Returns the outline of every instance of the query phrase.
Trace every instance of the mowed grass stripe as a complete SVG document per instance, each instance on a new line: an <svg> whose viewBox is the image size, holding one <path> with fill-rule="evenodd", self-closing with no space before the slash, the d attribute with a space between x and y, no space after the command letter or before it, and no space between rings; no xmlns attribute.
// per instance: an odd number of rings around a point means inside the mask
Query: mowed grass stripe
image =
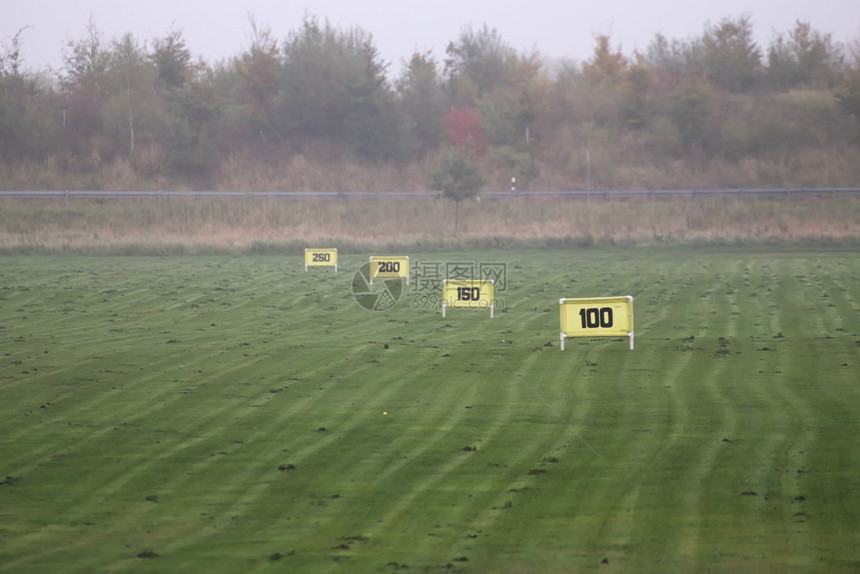
<svg viewBox="0 0 860 574"><path fill-rule="evenodd" d="M345 440L369 418L367 412L356 418L343 411L355 411L354 406L340 404L330 396L337 391L325 391L305 401L300 412L285 412L274 418L267 428L248 436L241 448L251 450L249 454L235 453L243 462L233 475L223 475L223 486L214 488L208 494L220 514L229 516L234 521L263 521L267 526L262 532L275 530L286 522L302 522L300 509L315 503L314 523L323 524L332 517L321 509L330 503L333 509L340 508L349 495L349 491L331 484L323 469L333 469L343 477L343 466L351 463L348 457L339 460L330 453L344 453L344 446L336 444ZM209 529L164 544L169 551L179 554L187 547L199 546L209 539L214 543L226 544L228 533L218 529ZM367 390L379 400L385 400L371 385ZM270 543L278 539L274 535L269 539L262 533L261 540ZM321 419L326 420L327 427L315 427ZM211 472L217 469L200 469L194 472ZM381 419L381 411L374 410L374 414ZM312 489L309 496L305 489Z"/></svg>
<svg viewBox="0 0 860 574"><path fill-rule="evenodd" d="M390 548L409 548L408 553L393 551L388 561L411 563L419 567L439 567L456 557L450 549L465 520L479 508L489 504L496 491L493 486L498 480L480 469L481 451L492 443L504 426L504 418L493 422L491 426L479 429L470 429L471 412L462 405L473 403L479 385L487 383L475 381L456 404L448 405L449 416L436 433L428 429L428 439L413 441L403 448L404 465L398 465L395 472L384 472L378 481L374 481L369 489L374 498L385 501L379 509L380 514L376 525L367 531L370 539L376 541L385 540ZM471 439L458 446L457 439L470 435ZM424 533L417 538L407 533L411 530ZM498 389L498 396L509 396L506 389ZM390 492L401 492L398 497L387 499ZM483 408L480 404L472 408Z"/></svg>
<svg viewBox="0 0 860 574"><path fill-rule="evenodd" d="M274 484L287 475L292 478L295 473L284 470L301 469L302 473L314 475L314 464L307 464L306 459L317 456L317 451L327 449L335 439L349 435L353 427L360 425L369 410L376 415L381 413L381 405L389 391L380 392L380 388L390 382L371 373L367 376L363 373L372 371L371 362L364 359L368 349L361 346L344 349L322 346L309 359L298 363L284 359L284 372L290 374L287 389L276 388L277 394L265 397L288 400L298 397L289 404L299 408L288 408L266 425L254 424L255 432L250 435L244 430L235 434L243 437L242 444L256 444L258 436L272 436L272 445L261 460L270 461L259 465L248 464L240 478L223 477L225 488L258 480L262 477L277 477L263 481L273 485L265 488L259 487L254 491L228 492L224 496L213 494L213 498L235 500L221 503L224 511L237 520L250 513L259 517L278 514L271 519L276 521L283 513L280 504L273 504ZM361 380L361 388L370 398L359 405L345 404L335 398L346 387L353 387L351 379ZM201 534L184 538L183 543L171 544L171 548L178 550L186 546L200 543ZM243 429L249 425L237 418L233 425ZM204 468L196 468L194 473L209 472ZM355 413L365 413L363 417L355 418ZM326 455L321 460L331 461ZM329 357L337 358L333 363Z"/></svg>
<svg viewBox="0 0 860 574"><path fill-rule="evenodd" d="M8 284L39 286L28 291L5 289L0 314L6 361L0 364L0 430L21 440L0 444L0 510L3 532L0 560L17 571L150 571L320 571L388 569L549 572L609 568L853 571L860 563L856 551L857 513L854 509L859 395L854 374L858 345L857 254L717 252L628 253L598 251L431 254L426 259L509 261L508 309L492 320L480 313L454 309L448 319L401 305L386 314L368 314L349 298L349 273L303 273L300 259L274 257L59 260L29 259ZM569 340L566 352L558 351L557 297L632 294L636 299L636 351L620 339ZM53 288L38 276L62 278ZM150 274L149 288L133 279ZM147 548L159 557L137 558Z"/></svg>
<svg viewBox="0 0 860 574"><path fill-rule="evenodd" d="M701 420L697 412L697 401L703 400L701 391L693 401L686 383L696 368L695 379L701 377L701 365L691 367L688 353L668 348L663 352L675 355L661 379L652 381L664 388L650 386L641 388L639 394L627 389L627 397L634 409L624 420L635 421L637 415L641 418L635 426L626 428L628 436L619 435L618 439L626 449L626 454L614 450L603 471L614 478L614 503L608 507L596 499L596 514L605 508L605 514L599 515L597 529L584 528L591 542L587 550L592 563L605 559L612 563L626 563L625 554L636 544L646 544L659 549L658 554L668 558L688 541L685 537L695 536L695 526L685 522L696 515L699 484L695 478L708 468L708 452L702 450L699 440ZM655 410L663 415L657 421L646 411L638 411L640 404L647 404L649 395L656 395ZM662 488L669 481L679 486L671 496ZM673 406L668 411L666 401Z"/></svg>
<svg viewBox="0 0 860 574"><path fill-rule="evenodd" d="M386 465L383 475L374 480L369 489L374 497L378 489L389 493L385 506L389 509L374 529L364 535L374 540L397 539L409 530L403 528L404 520L408 525L425 524L429 535L417 553L415 541L405 545L415 558L426 555L426 561L447 554L439 549L440 539L445 539L444 532L450 529L451 522L458 523L457 515L487 507L487 492L496 492L486 477L487 473L464 469L472 459L479 459L485 448L492 444L491 434L506 427L504 418L495 416L490 420L477 414L492 408L498 409L496 402L510 403L511 397L504 394L508 388L517 389L509 383L503 383L511 373L505 373L506 377L488 379L487 375L457 360L464 355L456 344L445 360L438 363L438 368L444 367L445 373L440 373L442 380L451 382L463 396L462 400L455 398L452 404L440 401L451 394L443 388L437 388L421 393L420 403L437 403L447 413L429 425L424 422L426 417L437 415L422 406L411 416L403 416L401 407L391 413L404 429L392 448L416 443L420 451L412 451ZM462 484L465 475L476 476L476 488L464 490L463 501L454 508L441 508L445 518L434 517L436 490L446 492L446 474L456 472ZM449 441L454 432L466 437L468 428L474 428L480 438L471 442L464 439L465 445ZM427 470L420 473L422 479L416 484L408 483L416 465ZM508 366L493 364L490 375L498 375L500 368L505 372ZM490 402L475 396L477 389L491 397ZM390 493L405 491L402 499L391 498ZM351 552L354 559L360 559L360 548ZM421 520L412 515L415 509L421 509ZM471 345L483 347L483 341L472 341ZM471 322L472 318L467 314L459 319ZM489 427L478 424L475 420L489 422ZM410 503L413 509L403 516ZM428 456L421 456L429 448ZM446 442L444 450L439 449Z"/></svg>
<svg viewBox="0 0 860 574"><path fill-rule="evenodd" d="M689 450L676 453L676 460L686 461L681 473L683 484L678 490L683 504L678 513L684 520L677 543L666 547L666 553L675 552L674 564L696 564L699 569L721 562L722 542L736 526L737 503L752 492L742 486L746 466L738 464L734 450L738 441L737 430L742 420L751 415L744 406L749 381L745 369L753 351L746 337L740 337L738 333L750 333L751 324L759 314L755 299L747 300L745 289L752 263L740 258L718 288L712 300L714 307L708 325L707 336L695 340L702 348L693 347L693 353L705 353L705 360L696 361L700 369L685 387L688 397L686 401L695 425L687 430L685 441ZM727 558L739 567L753 558L738 551Z"/></svg>
<svg viewBox="0 0 860 574"><path fill-rule="evenodd" d="M389 390L382 394L373 388L365 388L371 400L364 400L358 405L353 404L352 413L363 413L362 415L353 417L356 422L352 427L346 426L346 422L338 422L327 429L326 436L339 436L338 440L343 440L343 436L347 436L354 437L360 429L354 428L367 422L367 412L372 413L373 423L378 424L382 421L381 414L382 410L381 401L388 401L386 395L390 395ZM291 454L289 460L297 460L296 469L303 469L304 473L309 474L313 477L313 481L321 485L326 483L326 474L324 469L329 468L340 468L340 465L349 465L351 459L349 457L339 460L337 465L332 465L331 457L322 452L322 456L317 456L316 452L309 454L315 454L314 458L318 460L308 461L312 465L309 467L307 463L302 462L303 458L307 458L308 452L307 448ZM385 422L397 420L397 418L409 420L408 412L404 407L408 408L412 405L404 404L404 400L400 398L393 405L391 416L392 417ZM350 490L343 491L343 484L336 493L338 500L337 504L341 505L351 498ZM355 438L352 438L351 452L361 452L360 445ZM327 412L331 412L338 413L338 408L329 408L319 404L320 410ZM387 385L396 387L397 381L387 380L381 381ZM361 372L350 372L350 377L361 379ZM323 518L317 513L315 517L317 523ZM320 440L315 444L322 445L324 441ZM406 383L415 382L406 379ZM459 405L457 405L458 410L463 408ZM320 499L325 499L321 493ZM375 444L372 440L368 444ZM321 466L321 470L317 468L317 465ZM451 408L446 410L451 413ZM359 460L359 464L365 461ZM334 496L330 492L328 496ZM328 548L322 550L324 553ZM421 436L428 436L426 433ZM370 376L375 376L371 372ZM448 426L443 423L443 427ZM343 384L342 380L339 384ZM287 517L291 519L294 517Z"/></svg>
<svg viewBox="0 0 860 574"><path fill-rule="evenodd" d="M130 430L134 434L141 421L157 421L153 414L188 392L182 385L183 381L172 378L175 364L185 362L187 350L168 354L161 354L157 358L141 357L129 357L120 359L122 368L117 370L101 368L117 359L102 357L77 362L75 368L83 372L92 373L107 370L104 374L98 376L88 387L100 391L98 395L91 393L84 395L85 402L78 398L80 390L73 387L71 392L50 404L40 415L50 423L66 422L68 426L94 428L90 412L97 413L103 402L111 402L111 419L95 430L88 432L85 440L77 439L62 450L67 456L90 447L88 441L104 440L104 435L116 434L118 430ZM48 385L65 385L62 378L59 383L52 382L57 373L63 373L66 369L58 369L49 377L36 377L34 382L38 385L42 381ZM29 427L21 424L16 440L22 440ZM233 365L233 369L240 371L248 367L248 362ZM187 416L180 420L187 423L196 419ZM107 340L96 342L97 347L107 344ZM140 342L141 348L146 348L146 340ZM131 378L136 382L133 387L128 383ZM166 428L171 428L176 422L169 422ZM194 404L193 400L186 400L190 407ZM137 365L124 361L139 361ZM227 404L222 408L229 409L231 405ZM213 411L212 418L216 417L218 413ZM189 431L186 436L194 435ZM159 432L169 432L163 429Z"/></svg>
<svg viewBox="0 0 860 574"><path fill-rule="evenodd" d="M451 560L470 557L472 549L471 541L485 537L495 523L517 502L516 497L528 489L530 470L537 468L547 445L536 439L536 433L529 431L531 427L546 429L560 428L564 421L546 411L544 397L534 390L535 381L531 380L532 369L540 360L540 354L522 350L498 341L490 352L490 372L480 387L481 395L477 397L467 422L480 433L478 441L463 448L476 450L468 453L467 463L457 470L454 479L465 480L460 495L461 502L451 509L442 508L433 529L421 545L425 560L444 558ZM523 407L515 410L509 406L517 404Z"/></svg>
<svg viewBox="0 0 860 574"><path fill-rule="evenodd" d="M141 418L147 417L151 414L149 410L141 410L139 401L135 408L138 417ZM142 391L152 389L147 384L145 378L137 382L142 383ZM163 398L157 395L151 400L155 403L161 404ZM158 365L154 365L150 364L149 367L155 367L156 373L157 371ZM194 440L189 440L187 445L193 444ZM229 404L226 404L225 409L231 408ZM80 446L75 448L81 448L85 445L78 445ZM73 454L75 453L65 453L62 455ZM149 392L150 396L152 394L150 390ZM188 448L186 446L182 448Z"/></svg>
<svg viewBox="0 0 860 574"><path fill-rule="evenodd" d="M771 560L792 554L788 549L768 547L767 540L774 540L773 532L781 532L785 537L785 525L779 516L774 516L773 508L781 506L782 488L774 484L774 478L780 476L787 462L786 458L798 439L797 433L804 432L804 420L799 417L799 406L787 392L782 379L788 357L785 353L782 314L774 311L786 305L779 295L781 286L790 280L791 270L781 265L779 273L767 266L755 285L747 285L749 291L740 293L747 301L738 320L739 332L748 336L734 338L734 375L731 382L731 399L741 414L736 432L727 440L723 450L723 464L729 488L722 494L723 509L714 501L714 514L719 513L730 527L717 538L719 544L712 543L712 554L728 554L727 548L733 549L729 557L735 565L749 569L765 555Z"/></svg>
<svg viewBox="0 0 860 574"><path fill-rule="evenodd" d="M445 561L472 555L473 541L480 539L483 546L495 538L491 533L494 525L520 504L519 500L535 483L537 471L550 462L544 453L554 449L544 442L533 440L540 435L522 430L539 425L539 429L566 429L566 422L547 412L547 406L542 397L529 396L530 365L537 364L537 355L522 362L524 368L508 370L508 361L502 361L503 377L491 379L481 387L488 396L474 405L472 412L476 419L483 410L503 411L482 422L487 425L477 448L462 458L463 464L450 466L450 471L461 484L456 490L442 482L427 478L427 494L415 497L407 518L409 522L426 525L427 535L418 540L418 550L408 552L420 567L442 567ZM457 505L439 507L438 502L433 502L431 489L460 493ZM535 413L520 421L513 417L505 418L502 412L513 410L502 406L508 404L530 404L528 411ZM404 551L417 543L404 541Z"/></svg>
<svg viewBox="0 0 860 574"><path fill-rule="evenodd" d="M15 425L9 436L14 440L32 442L31 447L21 452L30 459L29 465L41 463L45 452L53 450L54 454L71 455L88 446L88 441L97 440L104 434L113 434L118 426L145 417L171 396L173 391L165 390L158 382L160 363L173 364L177 357L166 354L148 362L146 371L143 367L135 367L136 356L89 356L112 344L112 339L106 338L91 340L85 348L65 347L62 338L50 348L49 362L67 361L68 366L44 368L30 374L26 388L28 401L38 400L43 406L36 410L31 401L29 410L13 412L13 420L21 420L21 425ZM39 423L57 429L78 430L85 438L77 437L57 453L57 445L50 442L40 442L37 437L27 438L40 428L29 423L36 418ZM96 421L90 413L98 414L103 402L111 402L111 415L108 421L101 423ZM144 339L138 341L140 348L147 348L149 342ZM138 384L125 388L131 378ZM56 393L48 400L41 400L52 392ZM85 323L87 318L81 315L80 322Z"/></svg>
<svg viewBox="0 0 860 574"><path fill-rule="evenodd" d="M737 397L746 393L744 388L748 383L744 373L744 365L748 362L751 350L746 340L739 337L745 318L756 315L756 311L748 305L740 306L738 285L728 285L724 298L711 322L710 337L705 339L707 356L703 368L692 378L686 387L692 420L696 421L696 428L691 434L695 441L690 442L691 451L678 457L679 460L689 459L691 465L679 495L685 503L687 519L690 523L685 530L676 560L678 564L691 563L706 567L718 560L721 544L715 544L715 539L723 539L734 525L732 518L737 500L743 496L739 474L745 474L745 467L738 464L731 449L737 440L737 431L740 421L749 414ZM745 263L737 266L733 276L744 276L749 273L749 265Z"/></svg>
<svg viewBox="0 0 860 574"><path fill-rule="evenodd" d="M620 364L628 357L625 342L605 344L592 341L591 346L574 344L564 353L554 352L570 366L574 362L584 366L572 368L569 376L552 383L568 390L568 400L549 406L541 401L541 429L554 439L541 444L540 454L520 468L520 476L506 495L511 506L502 511L497 510L492 522L478 522L470 531L480 531L480 543L470 555L478 562L494 555L512 571L554 571L576 569L586 564L598 564L606 551L594 547L596 532L607 524L606 514L595 510L597 506L609 505L611 515L629 490L626 482L639 475L634 468L620 480L613 462L637 460L643 465L649 464L636 441L635 429L641 430L642 421L638 420L630 425L617 423L642 405L631 395L630 404L616 403L610 399L628 386L631 381L619 380L608 388L603 385L608 382L591 371L612 370L613 359ZM529 535L530 525L540 524L545 536L538 540ZM590 348L590 365L584 365L583 352ZM559 544L567 548L562 556L553 550ZM564 414L561 422L554 414L559 411ZM648 408L644 408L642 417L647 417ZM550 492L556 493L551 498L545 495ZM528 544L511 541L528 540ZM598 346L602 352L592 352Z"/></svg>
<svg viewBox="0 0 860 574"><path fill-rule="evenodd" d="M495 435L505 429L506 413L498 407L498 401L515 400L517 389L506 377L499 378L499 365L493 365L486 371L479 372L470 366L475 355L466 353L469 363L464 362L460 345L456 344L444 361L438 364L440 380L444 386L425 390L416 404L414 414L400 413L396 415L404 440L395 442L391 447L399 449L400 461L394 460L367 488L369 500L381 500L370 504L380 512L374 527L365 534L374 544L384 540L392 548L399 548L402 537L415 529L423 529L427 536L401 544L416 564L430 566L452 559L448 554L452 525L461 525L462 517L487 503L487 495L494 496L493 481L483 469L482 453L495 442ZM461 495L457 505L440 504L440 499L457 494ZM389 558L395 562L403 559L403 551L394 551ZM361 560L361 548L356 548L352 558ZM461 321L472 321L468 313ZM474 346L485 348L481 341Z"/></svg>
<svg viewBox="0 0 860 574"><path fill-rule="evenodd" d="M63 488L63 507L54 509L60 520L73 524L88 524L104 513L99 510L111 501L115 504L124 500L126 505L143 506L138 514L112 517L117 529L123 531L128 521L136 523L146 519L146 510L155 508L153 504L146 505L145 500L154 495L165 502L170 502L173 488L164 482L172 473L164 468L181 466L180 479L189 478L201 467L211 466L219 454L227 454L222 450L236 445L212 443L211 428L220 430L219 419L229 418L226 413L236 406L227 401L217 410L209 408L204 411L207 416L201 416L192 409L183 408L183 419L170 420L177 415L161 417L161 411L173 409L172 400L166 400L156 409L149 409L128 423L91 435L89 439L62 453L62 458L54 463L50 472L41 469L43 489L50 488L56 477L57 488ZM91 470L75 475L64 471L65 461L77 459L76 465L83 463ZM115 452L111 444L122 443L127 450L122 454ZM200 489L193 486L189 489L196 495L202 494ZM97 539L104 533L97 531L90 534ZM80 544L86 546L88 536L83 535ZM176 398L187 403L188 399ZM161 536L169 535L162 531Z"/></svg>
<svg viewBox="0 0 860 574"><path fill-rule="evenodd" d="M671 344L651 343L644 341L640 343L650 347L648 353L634 352L627 361L636 367L624 369L628 373L622 390L631 407L628 417L627 436L618 436L630 446L623 458L613 452L606 469L614 473L616 468L627 468L627 475L619 473L613 504L597 519L598 527L583 527L581 535L588 536L590 543L582 549L584 559L579 566L585 568L604 559L613 564L623 563L632 568L640 565L626 563L624 556L627 550L637 545L649 545L653 548L676 535L672 528L658 528L660 514L677 502L677 495L670 500L655 500L654 495L671 475L675 480L683 470L676 467L676 451L689 429L691 407L685 403L686 394L679 388L695 367L690 365L691 354Z"/></svg>
<svg viewBox="0 0 860 574"><path fill-rule="evenodd" d="M707 324L690 323L690 330L698 334L657 343L664 347L663 354L676 357L670 367L679 374L670 377L665 364L660 367L669 391L677 418L672 424L677 431L663 441L663 448L649 460L655 465L642 474L640 483L633 485L625 500L627 519L619 513L616 524L608 524L607 529L617 536L625 531L629 534L617 540L612 561L623 558L624 542L649 540L662 546L660 553L668 557L678 555L677 559L670 558L668 563L706 563L708 550L702 548L707 529L712 527L708 522L710 501L715 497L722 498L725 479L720 461L723 441L728 442L740 418L727 394L734 385L733 370L723 358L730 352L726 349L736 328L731 311L734 307L732 298L702 290L697 281L687 284L687 293L702 293L701 298L713 304ZM652 473L659 477L655 483L678 482L683 485L671 499L653 503ZM710 368L703 370L701 362L690 363L690 358L702 353L710 355ZM637 503L643 511L635 515L639 523L633 536L631 513L633 503ZM674 520L660 521L667 509ZM648 514L654 514L654 521L648 520ZM692 363L694 369L684 369Z"/></svg>
<svg viewBox="0 0 860 574"><path fill-rule="evenodd" d="M773 510L781 517L786 537L786 548L780 550L796 564L813 568L820 563L808 559L814 548L833 548L841 542L856 544L858 519L855 511L828 512L823 508L836 497L856 489L856 482L845 473L849 465L846 457L860 452L852 438L860 428L857 417L846 412L843 407L857 398L856 374L850 366L857 364L858 316L850 311L858 299L855 288L852 296L830 296L835 291L823 288L841 275L842 261L832 257L821 257L815 264L815 275L810 275L808 266L796 262L792 269L792 279L782 293L786 305L800 308L813 305L817 297L824 303L813 318L805 313L784 315L784 338L780 338L779 350L794 338L802 343L790 352L779 352L780 365L772 380L779 384L778 395L791 406L787 410L795 425L786 429L787 443L775 467L771 483L779 496ZM824 563L829 567L845 567L846 563L837 558L839 552L833 552ZM844 300L843 305L829 303L835 298ZM838 305L846 309L843 313L834 313ZM804 289L810 282L816 286L813 290ZM820 415L824 412L833 413L825 418Z"/></svg>

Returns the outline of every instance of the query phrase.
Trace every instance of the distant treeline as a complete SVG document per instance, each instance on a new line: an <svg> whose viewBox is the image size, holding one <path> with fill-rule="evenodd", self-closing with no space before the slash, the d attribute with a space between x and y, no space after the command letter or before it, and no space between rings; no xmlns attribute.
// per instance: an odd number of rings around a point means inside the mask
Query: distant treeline
<svg viewBox="0 0 860 574"><path fill-rule="evenodd" d="M359 28L342 29L307 15L299 27L278 41L267 26L250 20L250 46L226 61L209 63L193 56L178 30L144 43L130 34L106 40L92 21L81 39L68 42L57 74L31 72L24 67L25 28L0 46L0 185L4 188L162 188L335 189L350 185L374 188L427 187L427 174L449 147L459 147L482 169L491 188L573 189L598 188L845 186L860 183L860 39L846 46L799 20L791 31L776 33L767 47L756 44L749 16L728 17L703 29L701 36L680 40L657 34L644 50L626 54L607 36L596 36L593 54L587 61L544 62L539 53L517 53L494 29L466 27L449 45L442 59L431 53L416 53L393 78L368 33Z"/></svg>

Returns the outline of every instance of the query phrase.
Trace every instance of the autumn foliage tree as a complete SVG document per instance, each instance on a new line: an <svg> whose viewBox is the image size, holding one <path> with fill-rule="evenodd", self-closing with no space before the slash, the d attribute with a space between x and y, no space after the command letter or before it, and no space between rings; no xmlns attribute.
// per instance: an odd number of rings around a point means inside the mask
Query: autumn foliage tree
<svg viewBox="0 0 860 574"><path fill-rule="evenodd" d="M484 153L489 145L484 136L480 121L475 110L470 108L451 108L444 118L445 131L450 145L468 150L473 155L480 155Z"/></svg>
<svg viewBox="0 0 860 574"><path fill-rule="evenodd" d="M273 39L270 29L259 26L253 19L250 23L252 30L252 39L250 47L233 61L233 70L240 80L237 84L239 95L249 118L253 130L259 132L268 140L282 138L272 126L272 111L273 101L277 92L280 71L279 50L278 43Z"/></svg>
<svg viewBox="0 0 860 574"><path fill-rule="evenodd" d="M445 116L445 128L449 144L442 152L440 164L430 175L431 187L443 191L444 197L455 201L455 233L459 228L459 206L461 201L476 196L486 184L486 180L480 171L475 161L478 156L484 153L488 145L484 138L479 119L473 109L452 108Z"/></svg>
<svg viewBox="0 0 860 574"><path fill-rule="evenodd" d="M0 158L18 158L28 155L42 156L50 144L55 132L51 127L49 118L51 101L42 94L35 79L27 76L23 71L22 36L25 29L21 29L8 41L0 39Z"/></svg>
<svg viewBox="0 0 860 574"><path fill-rule="evenodd" d="M251 185L304 186L302 178L280 168L301 155L313 169L345 173L354 163L379 172L379 188L414 185L414 174L428 173L428 164L440 166L431 184L459 204L485 178L500 189L514 176L526 189L583 187L594 179L601 186L730 185L853 185L860 175L855 158L860 110L860 51L856 43L845 46L801 21L762 49L756 42L750 16L726 18L681 41L657 34L642 52L625 53L606 35L595 36L593 53L584 60L547 61L539 52L518 53L495 30L485 26L464 29L438 60L431 52L412 54L393 81L371 35L358 28L342 29L308 15L298 27L276 42L268 28L251 20L251 45L232 59L211 66L192 54L178 30L140 43L131 35L105 40L91 20L82 38L66 44L60 70L33 73L25 67L22 32L0 41L0 169L18 170L24 183L0 183L7 186L27 185L28 161L62 187L77 174L85 185L114 185L111 172L147 186L216 184L234 167L240 176L264 166ZM840 166L826 168L813 158L828 155ZM320 186L342 186L343 178L326 179Z"/></svg>
<svg viewBox="0 0 860 574"><path fill-rule="evenodd" d="M797 21L794 28L786 35L778 33L768 49L767 75L773 87L787 89L802 87L813 89L830 88L836 82L844 59L834 44L830 34L824 34L813 29L808 22Z"/></svg>
<svg viewBox="0 0 860 574"><path fill-rule="evenodd" d="M399 129L390 121L394 95L386 79L386 66L372 42L370 35L361 29L339 30L328 22L322 23L308 16L299 30L291 34L283 44L280 87L273 111L278 117L279 131L302 147L320 141L334 147L342 146L361 158L376 160L394 156L400 148L398 139Z"/></svg>
<svg viewBox="0 0 860 574"><path fill-rule="evenodd" d="M399 105L405 119L409 150L415 157L421 157L431 151L436 150L446 137L444 123L448 102L435 60L430 54L416 54L412 56L407 67L396 83L396 91Z"/></svg>
<svg viewBox="0 0 860 574"><path fill-rule="evenodd" d="M606 35L599 35L596 39L593 58L583 65L583 72L592 83L598 85L615 85L623 79L627 69L628 62L619 48L612 49L610 45L610 37Z"/></svg>
<svg viewBox="0 0 860 574"><path fill-rule="evenodd" d="M457 92L462 89L461 83L471 84L475 89L475 97L479 99L507 80L507 71L516 55L515 51L505 43L496 29L490 29L485 24L478 32L469 27L463 30L456 42L451 42L447 48L446 70L450 78L452 93L457 103L465 103L463 99L457 97Z"/></svg>
<svg viewBox="0 0 860 574"><path fill-rule="evenodd" d="M763 70L761 63L761 48L755 43L751 18L745 15L735 19L727 18L707 30L703 37L704 57L706 76L716 85L734 92L744 92L754 87Z"/></svg>

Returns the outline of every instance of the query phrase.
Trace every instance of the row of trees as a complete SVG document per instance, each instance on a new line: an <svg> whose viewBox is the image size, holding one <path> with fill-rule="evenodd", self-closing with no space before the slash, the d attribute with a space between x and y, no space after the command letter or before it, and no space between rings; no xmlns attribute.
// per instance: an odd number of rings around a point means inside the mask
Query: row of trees
<svg viewBox="0 0 860 574"><path fill-rule="evenodd" d="M4 43L0 55L0 160L60 161L71 170L96 170L110 161L125 160L144 177L164 176L190 181L216 177L221 159L243 154L257 161L278 161L292 154L309 153L335 161L346 156L364 162L403 165L426 160L448 145L463 148L527 182L543 166L570 167L569 142L638 133L649 153L691 161L716 155L730 159L804 144L806 138L835 138L857 146L856 122L860 117L860 51L841 45L803 21L774 39L765 50L755 42L750 17L726 18L692 39L674 40L657 34L644 51L626 55L606 36L596 36L593 57L582 63L567 60L549 65L536 53L517 53L492 29L467 27L448 47L441 62L431 53L415 53L393 80L370 35L359 28L341 29L309 16L283 40L275 39L268 28L250 20L251 45L230 60L213 64L193 58L179 30L143 44L130 34L107 41L91 21L83 37L68 43L57 75L27 71L22 53L26 28ZM791 93L818 94L801 100L781 97ZM751 106L764 113L736 115Z"/></svg>

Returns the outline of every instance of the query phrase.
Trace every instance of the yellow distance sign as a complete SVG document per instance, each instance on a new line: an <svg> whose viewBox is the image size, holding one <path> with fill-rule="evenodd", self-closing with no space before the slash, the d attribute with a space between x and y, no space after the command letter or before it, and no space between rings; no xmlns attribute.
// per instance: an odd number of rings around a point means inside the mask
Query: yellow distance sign
<svg viewBox="0 0 860 574"><path fill-rule="evenodd" d="M446 316L446 307L480 309L489 309L491 318L493 317L494 303L494 283L492 279L484 280L460 280L444 279L442 286L442 317Z"/></svg>
<svg viewBox="0 0 860 574"><path fill-rule="evenodd" d="M374 278L390 279L391 278L406 278L407 286L409 282L410 269L408 256L370 256L369 263L369 272L371 283Z"/></svg>
<svg viewBox="0 0 860 574"><path fill-rule="evenodd" d="M336 273L338 260L336 248L305 248L305 271L307 271L308 267L329 266L333 266Z"/></svg>
<svg viewBox="0 0 860 574"><path fill-rule="evenodd" d="M619 337L625 336L629 337L631 351L633 347L633 298L628 295L618 297L580 298L563 298L559 300L560 316L560 346L563 351L565 338L572 337L598 337L602 336Z"/></svg>

